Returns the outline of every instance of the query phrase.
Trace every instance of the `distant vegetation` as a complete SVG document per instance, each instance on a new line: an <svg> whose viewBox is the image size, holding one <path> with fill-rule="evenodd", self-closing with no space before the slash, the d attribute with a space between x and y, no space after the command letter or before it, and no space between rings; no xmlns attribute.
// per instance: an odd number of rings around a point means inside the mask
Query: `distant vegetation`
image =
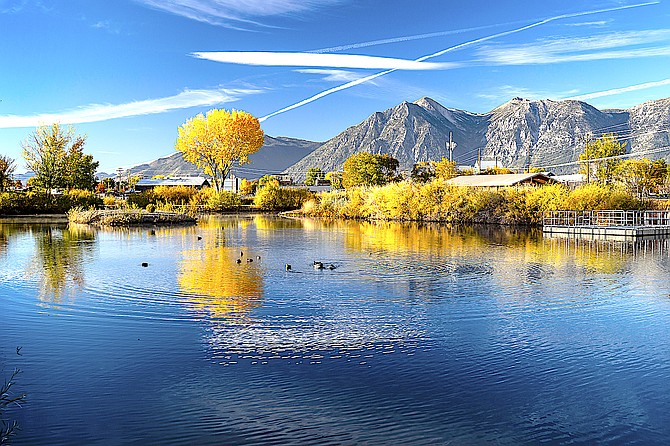
<svg viewBox="0 0 670 446"><path fill-rule="evenodd" d="M543 211L553 210L641 209L652 206L651 202L642 200L619 187L608 185L590 184L572 191L561 185L548 185L540 187L507 188L501 189L470 188L451 186L441 179L435 179L425 183L402 181L374 187L360 187L320 194L303 205L302 213L309 216L354 219L445 222L454 224L483 223L534 225L540 224Z"/></svg>
<svg viewBox="0 0 670 446"><path fill-rule="evenodd" d="M358 153L347 159L342 172L324 172L318 167L309 168L306 182L313 183L329 180L333 191L316 195L303 188L280 185L278 179L268 175L252 181L242 180L239 193L210 187L199 190L185 186L159 186L149 191L128 193L140 178L132 176L117 182L108 177L97 184L93 175L98 164L91 155L84 154L85 137L78 136L72 127L65 128L56 124L37 128L23 143L25 161L36 173L27 190L12 180L14 160L0 155L0 215L65 213L73 208L80 212L103 207L111 209L174 212L193 214L197 212L234 212L242 210L276 211L301 209L305 215L338 218L432 221L455 223L484 223L537 224L547 210L634 209L666 207L665 202L651 200L670 192L669 168L664 160L622 159L626 149L612 133L587 143L580 160L581 171L588 180L587 184L574 190L558 185L528 188L486 189L460 188L449 185L446 181L458 175L475 173L459 171L455 162L446 160L417 163L408 179L401 178L398 161L388 155ZM222 110L193 118L181 127L177 148L183 150L185 158L212 154L212 168L222 175L214 184L221 184L232 163L246 163L247 156L262 144L263 134L254 117L247 114ZM489 175L510 173L509 169L498 168L485 171ZM199 153L187 155L189 145L198 146ZM213 124L214 131L204 124Z"/></svg>
<svg viewBox="0 0 670 446"><path fill-rule="evenodd" d="M416 165L409 180L400 180L394 171L392 158L381 163L378 155L354 155L345 162L343 189L320 194L303 205L301 212L305 215L331 218L415 221L437 221L457 224L484 223L535 225L540 224L544 211L559 210L587 210L618 209L623 210L667 208L666 201L652 199L660 194L667 195L670 190L670 174L665 160L632 159L623 161L620 156L625 153L625 144L619 143L616 135L608 134L595 141L589 142L580 158L582 172L588 183L573 190L559 184L529 187L513 187L496 189L455 187L446 182L460 173L454 163L445 159L438 162L424 162ZM485 174L503 174L512 172L505 169L493 169Z"/></svg>

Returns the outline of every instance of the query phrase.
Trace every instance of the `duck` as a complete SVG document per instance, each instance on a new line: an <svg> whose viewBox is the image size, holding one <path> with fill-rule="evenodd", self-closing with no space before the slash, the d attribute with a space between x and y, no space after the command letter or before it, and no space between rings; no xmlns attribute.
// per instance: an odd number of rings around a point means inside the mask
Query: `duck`
<svg viewBox="0 0 670 446"><path fill-rule="evenodd" d="M290 264L286 264L285 266L285 270L287 271L291 271L291 266Z"/></svg>
<svg viewBox="0 0 670 446"><path fill-rule="evenodd" d="M314 261L313 264L314 269L317 270L324 269L324 266L322 262L318 261Z"/></svg>

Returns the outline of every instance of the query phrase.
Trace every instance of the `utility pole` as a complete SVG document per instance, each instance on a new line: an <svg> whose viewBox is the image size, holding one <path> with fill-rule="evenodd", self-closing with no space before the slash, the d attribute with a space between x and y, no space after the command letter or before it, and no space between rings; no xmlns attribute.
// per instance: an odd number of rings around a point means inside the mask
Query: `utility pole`
<svg viewBox="0 0 670 446"><path fill-rule="evenodd" d="M588 185L590 182L590 157L591 155L589 151L590 134L586 132L585 137L585 148L586 162L587 170L586 181Z"/></svg>
<svg viewBox="0 0 670 446"><path fill-rule="evenodd" d="M449 161L452 162L453 160L453 144L452 137L452 133L450 130L449 135Z"/></svg>
<svg viewBox="0 0 670 446"><path fill-rule="evenodd" d="M449 161L452 162L453 162L453 152L454 148L458 145L452 140L452 133L450 130L449 135L449 141L447 144L447 149L449 152Z"/></svg>
<svg viewBox="0 0 670 446"><path fill-rule="evenodd" d="M481 149L482 148L478 149L478 174L481 174Z"/></svg>

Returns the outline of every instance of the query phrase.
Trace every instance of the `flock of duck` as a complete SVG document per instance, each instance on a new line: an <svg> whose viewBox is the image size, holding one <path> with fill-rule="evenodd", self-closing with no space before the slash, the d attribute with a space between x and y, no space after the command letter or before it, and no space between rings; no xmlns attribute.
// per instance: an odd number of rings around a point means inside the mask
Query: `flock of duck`
<svg viewBox="0 0 670 446"><path fill-rule="evenodd" d="M332 263L326 264L320 261L313 261L313 266L314 270L322 270L326 269L333 270L338 267ZM244 252L240 250L240 258L235 259L237 264L241 264L244 257ZM285 266L285 270L288 272L293 272L291 264L286 263ZM255 260L250 257L246 258L246 263L251 263ZM142 262L141 265L143 267L147 267L150 265L146 262ZM197 236L198 241L202 240L202 236ZM258 260L262 260L260 255L255 257ZM151 234L154 235L155 231L151 229Z"/></svg>

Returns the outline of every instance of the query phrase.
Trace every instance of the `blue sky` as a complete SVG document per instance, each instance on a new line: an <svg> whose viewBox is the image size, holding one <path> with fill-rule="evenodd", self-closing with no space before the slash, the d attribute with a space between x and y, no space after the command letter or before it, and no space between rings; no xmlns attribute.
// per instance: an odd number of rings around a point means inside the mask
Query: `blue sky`
<svg viewBox="0 0 670 446"><path fill-rule="evenodd" d="M213 108L242 109L262 119L262 128L269 135L325 141L373 113L426 95L449 107L484 113L517 96L533 99L582 99L600 108L623 108L670 96L670 3L608 0L519 2L506 0L458 2L447 0L133 0L0 0L0 153L16 159L17 173L25 170L20 144L39 124L69 123L88 136L86 148L107 172L172 154L178 126L190 117Z"/></svg>

